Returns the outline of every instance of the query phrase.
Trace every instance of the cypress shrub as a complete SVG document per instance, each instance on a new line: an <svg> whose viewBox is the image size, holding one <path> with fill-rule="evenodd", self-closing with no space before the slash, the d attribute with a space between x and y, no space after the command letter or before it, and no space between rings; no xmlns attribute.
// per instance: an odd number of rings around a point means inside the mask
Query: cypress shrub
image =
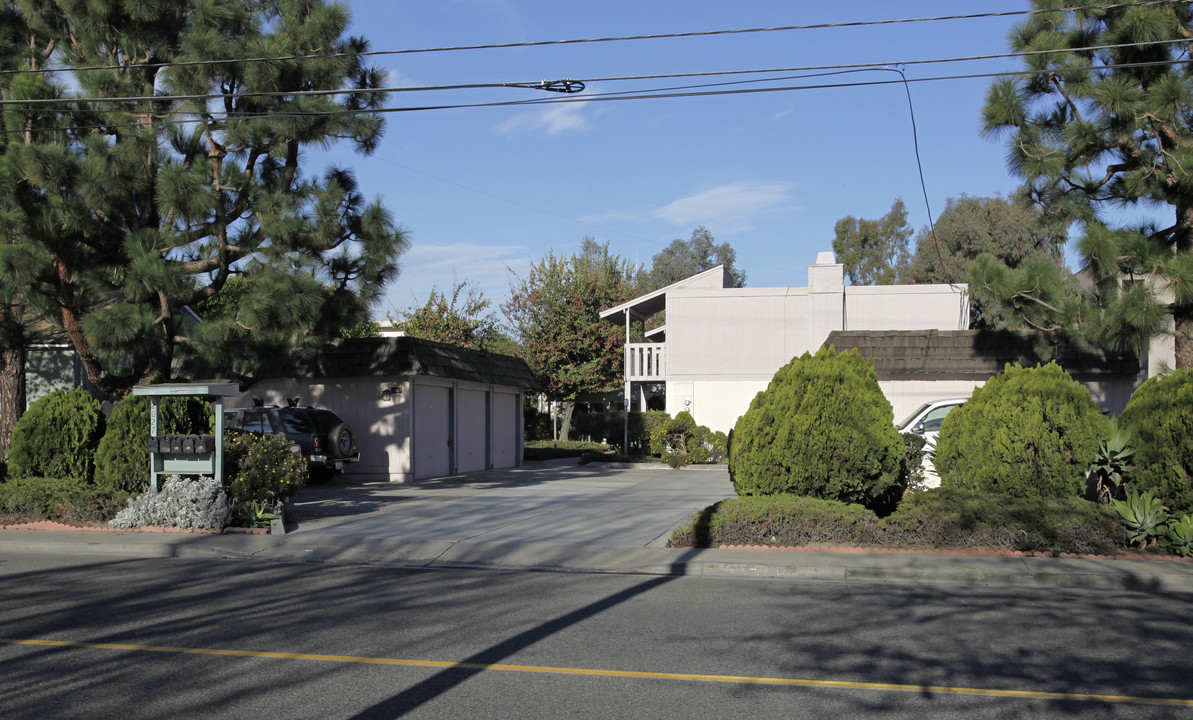
<svg viewBox="0 0 1193 720"><path fill-rule="evenodd" d="M1141 493L1148 491L1161 498L1176 517L1193 511L1193 371L1179 370L1165 376L1150 378L1135 391L1119 419L1119 426L1133 431L1136 450L1129 486Z"/></svg>
<svg viewBox="0 0 1193 720"><path fill-rule="evenodd" d="M147 443L149 432L150 399L145 396L128 395L115 406L107 423L107 429L99 443L96 455L95 483L115 490L138 492L148 482L149 458ZM211 432L213 421L210 403L196 397L163 397L159 403L159 434L206 434Z"/></svg>
<svg viewBox="0 0 1193 720"><path fill-rule="evenodd" d="M90 482L93 477L95 452L104 430L105 420L100 403L79 387L68 391L57 391L49 394L31 404L14 426L8 472L10 477L34 477L67 478Z"/></svg>
<svg viewBox="0 0 1193 720"><path fill-rule="evenodd" d="M901 494L900 477L904 458L903 441L894 426L892 408L879 388L873 366L855 350L840 354L830 347L795 359L777 372L765 391L759 393L734 428L729 445L729 471L738 495L764 495L787 493L867 505L887 504L893 494Z"/></svg>
<svg viewBox="0 0 1193 720"><path fill-rule="evenodd" d="M1088 390L1052 361L1047 365L1028 368L1008 364L1004 371L976 390L970 400L945 417L939 436L935 464L943 484L990 493L1021 497L1061 498L1084 495L1086 474L1109 427Z"/></svg>

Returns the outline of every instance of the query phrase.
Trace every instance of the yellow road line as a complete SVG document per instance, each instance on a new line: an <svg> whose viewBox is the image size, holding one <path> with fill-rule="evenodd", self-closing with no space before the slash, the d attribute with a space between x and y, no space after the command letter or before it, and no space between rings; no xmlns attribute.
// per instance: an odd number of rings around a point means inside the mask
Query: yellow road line
<svg viewBox="0 0 1193 720"><path fill-rule="evenodd" d="M2 644L48 647L100 649L233 657L300 660L431 668L441 668L601 677L744 684L822 688L911 692L1034 699L1092 701L1110 703L1130 703L1193 707L1193 699L998 689L945 686L784 678L610 670L548 666L494 664L337 655L143 645L131 644L0 638Z"/></svg>

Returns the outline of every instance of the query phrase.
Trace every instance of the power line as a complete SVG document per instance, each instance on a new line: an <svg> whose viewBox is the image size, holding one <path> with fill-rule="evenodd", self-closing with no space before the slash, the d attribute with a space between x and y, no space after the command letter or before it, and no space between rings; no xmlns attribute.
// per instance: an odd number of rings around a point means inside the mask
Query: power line
<svg viewBox="0 0 1193 720"><path fill-rule="evenodd" d="M995 18L1058 13L1080 10L1084 11L1180 4L1188 0L1149 0L1145 2L1124 2L1092 6L1077 5L1051 9L1037 9L897 19L779 26L772 27L649 34L541 41L453 46L311 55L265 56L248 58L100 66L29 69L0 71L0 76L33 73L50 73L113 70L154 69L271 62L338 59L356 57L372 57L396 55L519 48L702 37L825 29L835 29L931 22Z"/></svg>
<svg viewBox="0 0 1193 720"><path fill-rule="evenodd" d="M746 75L820 71L877 70L893 66L910 66L1024 58L1078 52L1093 52L1189 43L1184 39L1177 39L1022 52L916 60L775 68L603 77L546 81L454 84L450 85L331 89L327 90L246 92L230 94L178 95L41 98L21 100L0 100L0 106L19 106L26 107L80 103L91 105L97 103L189 102L249 98L285 98L318 97L375 93L398 93L512 88L550 90L572 94L578 92L573 86L595 83ZM1102 65L1084 69L1107 69L1120 66ZM756 82L774 81L789 78L768 78ZM556 90L565 85L572 89Z"/></svg>
<svg viewBox="0 0 1193 720"><path fill-rule="evenodd" d="M563 103L582 103L636 100L706 97L779 92L884 86L904 83L901 79L752 88L682 91L686 88L656 89L597 94L580 97L414 106L368 109L344 109L317 111L243 113L233 116L238 120L315 118L463 109L544 105ZM1019 70L1005 72L952 75L906 79L907 83L916 83L1039 75L1037 70ZM1051 69L1051 73L1058 75L1092 71L1190 64L1191 60L1167 60L1113 65ZM96 124L33 128L30 132L55 132L73 130L107 130L125 127L145 127L142 122ZM819 73L805 77L817 77L843 75L891 70L891 67L871 67ZM181 125L203 122L201 118L192 116L184 118L159 118L158 123ZM0 134L23 134L28 130L20 129L0 130ZM128 111L111 110L99 112L128 114ZM772 82L777 79L765 78L754 82Z"/></svg>

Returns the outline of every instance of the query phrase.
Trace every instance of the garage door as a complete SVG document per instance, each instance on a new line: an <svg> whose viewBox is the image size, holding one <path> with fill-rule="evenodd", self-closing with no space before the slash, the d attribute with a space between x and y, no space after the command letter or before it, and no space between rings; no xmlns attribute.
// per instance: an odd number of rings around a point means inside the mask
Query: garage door
<svg viewBox="0 0 1193 720"><path fill-rule="evenodd" d="M458 431L457 446L457 468L459 472L466 472L487 469L488 465L487 448L487 395L486 391L459 389L457 393L457 427Z"/></svg>
<svg viewBox="0 0 1193 720"><path fill-rule="evenodd" d="M450 423L451 419L451 394L449 388L435 386L419 385L414 388L414 478L421 479L449 475L451 471Z"/></svg>
<svg viewBox="0 0 1193 720"><path fill-rule="evenodd" d="M518 461L517 451L518 429L518 394L495 392L493 396L493 431L492 436L493 456L492 461L495 468L515 467Z"/></svg>

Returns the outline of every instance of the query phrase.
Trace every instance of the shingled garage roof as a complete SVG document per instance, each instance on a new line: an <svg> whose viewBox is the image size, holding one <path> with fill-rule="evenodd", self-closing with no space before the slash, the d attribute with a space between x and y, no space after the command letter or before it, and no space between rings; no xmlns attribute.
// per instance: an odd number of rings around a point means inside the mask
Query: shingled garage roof
<svg viewBox="0 0 1193 720"><path fill-rule="evenodd" d="M284 377L351 377L417 375L530 389L538 388L538 383L526 363L520 358L468 349L411 337L341 340L329 345L313 358L272 363L254 374L257 379Z"/></svg>
<svg viewBox="0 0 1193 720"><path fill-rule="evenodd" d="M966 379L996 375L1009 362L1028 367L1047 363L1053 359L1068 372L1078 378L1136 375L1140 369L1139 358L1129 354L1114 354L1074 343L1060 343L1052 355L1039 352L1040 336L1031 332L979 330L949 331L925 330L921 331L833 331L823 345L834 347L838 352L856 348L863 357L872 359L879 380L912 379L916 376L931 376L935 379Z"/></svg>

